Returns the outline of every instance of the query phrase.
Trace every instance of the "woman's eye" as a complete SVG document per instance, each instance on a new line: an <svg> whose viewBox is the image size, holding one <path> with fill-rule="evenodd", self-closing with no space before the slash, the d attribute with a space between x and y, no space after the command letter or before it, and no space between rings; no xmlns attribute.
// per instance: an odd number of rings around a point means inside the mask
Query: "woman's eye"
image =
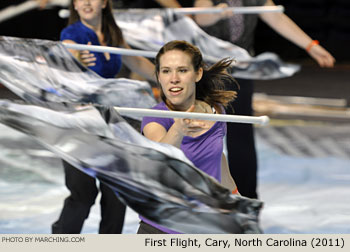
<svg viewBox="0 0 350 252"><path fill-rule="evenodd" d="M162 70L162 73L167 74L165 73L169 73L169 70L164 70L166 69Z"/></svg>
<svg viewBox="0 0 350 252"><path fill-rule="evenodd" d="M187 71L187 69L180 69L181 74L182 73L186 73Z"/></svg>

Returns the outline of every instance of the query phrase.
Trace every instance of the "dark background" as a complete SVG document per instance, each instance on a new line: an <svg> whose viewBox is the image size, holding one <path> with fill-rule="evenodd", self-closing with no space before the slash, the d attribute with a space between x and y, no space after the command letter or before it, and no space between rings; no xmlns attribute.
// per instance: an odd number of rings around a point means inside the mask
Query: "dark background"
<svg viewBox="0 0 350 252"><path fill-rule="evenodd" d="M67 21L62 19L58 16L58 12L61 8L59 7L49 9L41 10L32 10L0 23L0 35L19 37L28 38L34 38L54 40L59 40L59 36L60 32L66 25ZM25 2L26 1L20 0L0 0L0 10L7 7Z"/></svg>
<svg viewBox="0 0 350 252"><path fill-rule="evenodd" d="M313 39L319 40L321 45L329 51L336 59L336 64L334 68L328 69L318 67L317 63L309 57L305 51L282 37L260 21L256 30L255 49L257 54L267 51L275 52L285 61L296 63L302 66L301 71L289 78L267 81L257 81L255 87L255 91L275 95L284 95L329 98L347 99L349 108L350 94L350 50L347 48L350 43L350 0L274 0L275 4L284 6L286 14Z"/></svg>
<svg viewBox="0 0 350 252"><path fill-rule="evenodd" d="M347 50L347 47L350 43L350 0L274 0L276 5L283 5L285 8L285 13L312 38L320 41L321 45L334 55L338 62L350 61L350 50ZM269 51L273 51L280 55L283 59L299 60L303 59L307 56L306 52L283 38L272 30L262 22L259 22L256 34L256 41L255 46L256 52Z"/></svg>

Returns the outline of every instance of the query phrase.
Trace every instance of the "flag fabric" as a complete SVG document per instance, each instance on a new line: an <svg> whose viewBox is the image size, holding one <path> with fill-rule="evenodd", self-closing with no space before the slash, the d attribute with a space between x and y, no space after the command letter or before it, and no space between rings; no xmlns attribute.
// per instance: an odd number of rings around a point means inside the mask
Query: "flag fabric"
<svg viewBox="0 0 350 252"><path fill-rule="evenodd" d="M123 120L113 108L88 106L80 107L70 104L64 107L60 103L55 109L55 102L44 107L15 103L2 100L0 104L0 123L31 136L48 149L78 169L89 175L98 179L112 188L124 203L143 216L163 226L182 233L196 234L207 233L261 233L258 220L259 212L262 206L262 202L231 194L229 190L223 187L213 178L198 169L188 160L180 149L170 145L154 142L144 137Z"/></svg>
<svg viewBox="0 0 350 252"><path fill-rule="evenodd" d="M283 62L276 54L269 52L263 53L252 58L246 50L229 42L217 38L209 35L200 28L191 18L182 15L176 14L170 9L129 9L127 10L114 10L114 16L116 21L122 30L125 40L133 47L145 50L157 51L166 43L172 40L185 40L197 46L201 51L205 59L209 62L216 62L223 58L228 57L232 58L237 61L232 70L232 75L237 78L262 80L289 77L300 70L300 66Z"/></svg>
<svg viewBox="0 0 350 252"><path fill-rule="evenodd" d="M29 39L0 36L0 82L17 95L27 102L33 104L46 106L45 101L60 103L66 102L73 103L89 103L112 106L143 108L149 108L155 105L156 101L154 97L149 83L145 81L140 81L123 78L105 78L101 77L91 70L85 67L77 61L65 47L62 43L53 41L34 39Z"/></svg>
<svg viewBox="0 0 350 252"><path fill-rule="evenodd" d="M111 106L119 106L148 108L156 103L148 83L124 79L104 79L80 64L66 49L60 42L42 40L7 37L0 37L0 82L28 103L33 105L22 104L6 101L0 101L0 123L33 137L46 148L78 169L110 186L125 204L146 218L170 229L183 233L261 233L258 218L262 205L261 201L233 195L213 178L196 168L180 149L170 145L153 142L144 137L124 120Z"/></svg>

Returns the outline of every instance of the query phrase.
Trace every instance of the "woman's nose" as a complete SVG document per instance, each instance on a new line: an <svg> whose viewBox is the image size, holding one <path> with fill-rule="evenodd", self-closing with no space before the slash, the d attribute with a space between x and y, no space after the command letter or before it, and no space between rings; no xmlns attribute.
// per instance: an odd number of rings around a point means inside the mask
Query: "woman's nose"
<svg viewBox="0 0 350 252"><path fill-rule="evenodd" d="M174 71L171 76L171 83L178 83L179 81L179 77L177 72L175 71Z"/></svg>

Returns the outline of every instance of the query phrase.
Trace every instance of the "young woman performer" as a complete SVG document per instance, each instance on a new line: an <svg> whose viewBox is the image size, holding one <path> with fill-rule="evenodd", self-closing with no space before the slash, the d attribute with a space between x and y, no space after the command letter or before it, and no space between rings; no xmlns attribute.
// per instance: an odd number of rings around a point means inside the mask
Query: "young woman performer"
<svg viewBox="0 0 350 252"><path fill-rule="evenodd" d="M232 60L225 59L218 62L210 67L204 65L201 53L198 48L184 41L171 41L164 45L157 54L155 62L157 80L161 87L161 97L163 101L154 107L154 109L180 111L210 113L224 113L224 107L235 98L236 93L233 91L225 91L224 86L229 84L234 85L235 81L231 75L226 70L232 62ZM185 154L194 164L198 168L220 181L225 177L224 185L237 194L237 188L229 172L227 163L223 151L223 139L226 133L226 123L222 122L205 121L199 120L145 117L142 122L141 128L145 137L158 142L167 143L175 146L181 149ZM138 233L177 233L173 231L158 225L142 217Z"/></svg>

